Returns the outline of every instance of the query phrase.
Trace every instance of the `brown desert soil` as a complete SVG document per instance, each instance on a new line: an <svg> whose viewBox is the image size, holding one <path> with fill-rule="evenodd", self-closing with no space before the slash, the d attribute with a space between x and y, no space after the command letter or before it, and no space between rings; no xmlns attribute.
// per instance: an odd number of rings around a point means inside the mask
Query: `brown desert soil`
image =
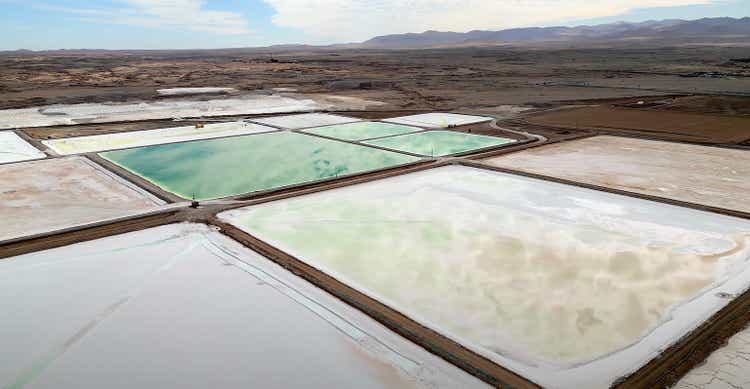
<svg viewBox="0 0 750 389"><path fill-rule="evenodd" d="M195 122L181 122L170 120L154 120L150 121L123 123L105 124L87 124L72 126L59 126L32 128L22 129L23 132L32 138L40 140L65 138L78 136L97 135L120 132L124 132L157 129L192 125Z"/></svg>
<svg viewBox="0 0 750 389"><path fill-rule="evenodd" d="M685 112L622 108L606 106L598 106L573 109L569 109L554 111L526 118L529 123L538 125L564 128L574 130L595 130L605 133L615 134L619 132L671 140L679 140L700 143L713 143L735 145L750 145L750 117L740 117L709 115Z"/></svg>
<svg viewBox="0 0 750 389"><path fill-rule="evenodd" d="M504 109L509 105L536 108L523 114L537 130L553 134L578 127L609 133L619 132L661 139L720 144L740 144L750 139L747 119L750 115L750 73L730 60L746 55L746 47L714 47L616 48L537 48L530 50L508 47L474 47L392 51L358 49L329 51L294 48L284 50L244 49L178 51L105 51L15 52L0 53L0 108L18 108L50 104L174 99L158 96L156 89L182 87L234 87L239 94L251 92L271 93L277 87L297 97L325 101L338 98L355 98L386 103L344 113L374 119L428 111L452 111L483 114L509 119ZM160 122L80 126L73 128L28 129L27 134L36 139L41 139L168 127L180 122ZM602 105L607 106L585 109L576 113L548 112L534 119L532 113L573 105ZM713 72L732 76L696 77L690 75L702 72Z"/></svg>
<svg viewBox="0 0 750 389"><path fill-rule="evenodd" d="M750 97L734 96L725 96L695 95L693 96L680 96L652 97L636 99L626 99L622 101L616 102L613 105L620 107L681 112L701 113L714 115L733 116L750 117Z"/></svg>
<svg viewBox="0 0 750 389"><path fill-rule="evenodd" d="M282 50L250 49L180 51L100 51L12 52L0 53L0 108L20 108L47 104L166 99L157 95L156 89L182 87L233 87L240 93L289 87L302 95L333 94L387 102L382 110L423 110L490 109L505 104L518 105L549 106L571 101L701 93L715 95L750 95L750 75L730 60L746 55L746 47L722 47L622 48L537 48L533 50L505 47L450 48L422 50L368 50L356 49L331 51L295 49ZM696 72L715 72L734 77L685 77Z"/></svg>
<svg viewBox="0 0 750 389"><path fill-rule="evenodd" d="M543 135L548 139L459 158L430 161L393 169L243 196L193 209L184 207L46 235L0 243L0 258L51 248L165 224L186 221L215 224L232 237L333 294L411 340L491 384L499 386L534 387L530 382L487 360L287 254L216 219L216 213L226 210L454 163L499 170L470 159L502 155L514 151L602 133L737 147L750 146L750 74L734 67L728 59L746 56L746 47L686 47L651 49L521 49L495 47L418 50L271 51L255 49L197 51L0 53L0 109L56 104L166 99L157 95L155 89L181 87L234 87L242 93L292 87L300 98L328 99L333 95L385 102L375 110L356 109L340 113L370 120L430 111L451 111L498 116L501 127ZM635 374L620 383L619 387L656 388L673 383L748 322L749 291ZM34 140L182 126L193 122L149 121L26 129L23 133ZM560 182L700 209L700 205L560 180ZM480 134L525 138L484 124L453 129ZM105 167L158 195L157 189L104 163ZM505 116L505 105L522 105L533 109L516 116ZM733 78L684 77L695 72L734 73ZM750 218L748 214L734 212L734 216Z"/></svg>

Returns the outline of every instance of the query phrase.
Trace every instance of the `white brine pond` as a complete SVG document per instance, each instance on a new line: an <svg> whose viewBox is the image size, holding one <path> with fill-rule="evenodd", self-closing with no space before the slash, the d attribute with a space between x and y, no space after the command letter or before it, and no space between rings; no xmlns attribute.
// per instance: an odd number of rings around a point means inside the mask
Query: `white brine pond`
<svg viewBox="0 0 750 389"><path fill-rule="evenodd" d="M320 388L366 388L488 388L482 382L384 328L380 324L205 225L174 224L1 260L0 265L0 304L4 313L0 330L0 387L7 388Z"/></svg>
<svg viewBox="0 0 750 389"><path fill-rule="evenodd" d="M565 388L606 387L646 363L730 301L722 296L739 294L750 285L748 238L750 234L750 221L593 190L470 167L450 166L230 211L219 215L226 221L308 263L543 386Z"/></svg>

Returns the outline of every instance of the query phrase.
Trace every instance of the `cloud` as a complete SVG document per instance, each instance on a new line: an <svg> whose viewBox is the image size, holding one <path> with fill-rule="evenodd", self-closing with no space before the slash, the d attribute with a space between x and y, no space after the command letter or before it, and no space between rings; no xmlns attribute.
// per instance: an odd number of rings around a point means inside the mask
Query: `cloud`
<svg viewBox="0 0 750 389"><path fill-rule="evenodd" d="M222 35L238 35L252 33L247 21L241 14L235 12L217 11L205 9L206 0L120 0L119 2L122 6L114 8L93 8L87 9L55 6L51 5L36 5L37 8L79 15L81 21L89 22L139 26L204 32Z"/></svg>
<svg viewBox="0 0 750 389"><path fill-rule="evenodd" d="M272 21L279 26L298 28L311 35L341 41L361 41L378 35L433 30L465 32L474 29L496 30L506 28L543 25L554 22L581 20L622 14L636 8L665 7L715 3L723 0L604 0L600 1L584 0L264 0L276 10Z"/></svg>

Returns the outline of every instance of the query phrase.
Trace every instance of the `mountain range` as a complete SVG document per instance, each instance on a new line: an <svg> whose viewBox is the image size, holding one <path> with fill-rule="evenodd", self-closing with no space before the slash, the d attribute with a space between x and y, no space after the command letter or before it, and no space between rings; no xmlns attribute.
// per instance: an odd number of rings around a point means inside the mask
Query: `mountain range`
<svg viewBox="0 0 750 389"><path fill-rule="evenodd" d="M490 46L559 47L659 47L693 45L714 45L747 46L750 50L750 17L736 18L722 17L693 20L673 19L632 23L627 22L569 27L535 27L498 30L475 30L467 32L426 31L421 33L392 34L375 37L364 42L324 45L291 44L231 49L208 49L219 52L253 51L266 52L321 51L343 49L411 49ZM94 49L77 49L73 50L53 50L48 52L64 52L70 55L84 53L113 51ZM17 54L36 53L28 50L2 51L2 53ZM159 52L165 50L118 50L125 52ZM197 50L179 50L187 55Z"/></svg>
<svg viewBox="0 0 750 389"><path fill-rule="evenodd" d="M421 48L458 46L559 44L578 45L635 45L712 44L723 43L746 44L750 43L750 17L738 18L723 17L721 18L707 18L696 20L680 20L676 19L633 23L622 22L589 26L516 28L496 31L476 30L462 33L457 32L428 31L420 33L410 33L379 36L366 41L356 46L368 48Z"/></svg>

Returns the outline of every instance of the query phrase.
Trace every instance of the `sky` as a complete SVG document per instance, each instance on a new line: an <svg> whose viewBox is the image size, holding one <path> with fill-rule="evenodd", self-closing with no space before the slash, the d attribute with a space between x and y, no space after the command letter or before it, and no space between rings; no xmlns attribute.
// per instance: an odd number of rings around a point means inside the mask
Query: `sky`
<svg viewBox="0 0 750 389"><path fill-rule="evenodd" d="M518 27L595 24L622 21L635 22L656 19L693 19L724 16L739 17L750 16L750 0L411 0L75 0L0 0L0 50L93 49L171 49L253 47L280 44L322 44L360 42L379 35L433 30L462 32L475 29L494 30Z"/></svg>

